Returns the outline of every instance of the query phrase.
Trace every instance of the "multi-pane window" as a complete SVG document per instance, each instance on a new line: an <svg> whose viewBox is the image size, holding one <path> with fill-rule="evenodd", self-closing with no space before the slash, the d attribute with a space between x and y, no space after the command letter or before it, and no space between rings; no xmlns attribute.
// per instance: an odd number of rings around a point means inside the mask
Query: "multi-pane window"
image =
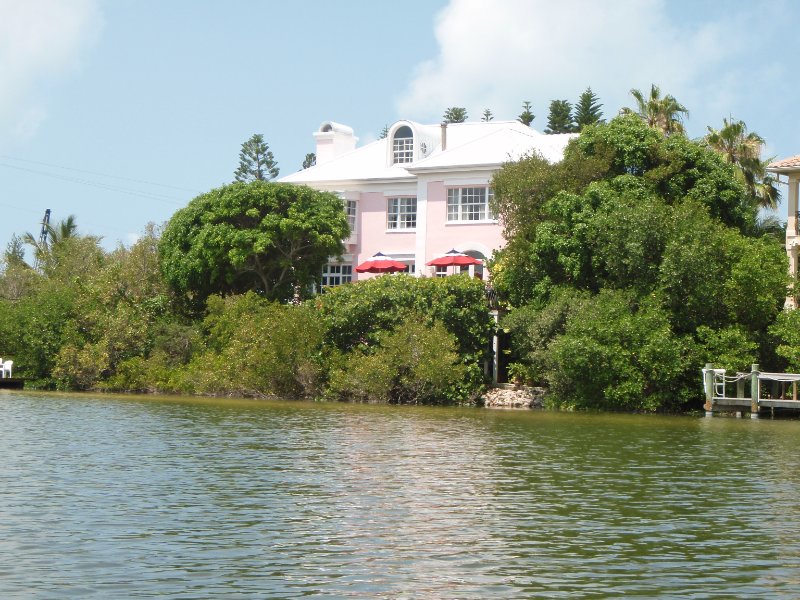
<svg viewBox="0 0 800 600"><path fill-rule="evenodd" d="M387 212L387 229L412 229L416 228L417 201L416 197L396 197L388 199Z"/></svg>
<svg viewBox="0 0 800 600"><path fill-rule="evenodd" d="M343 200L343 202L349 225L351 233L355 233L356 221L356 200Z"/></svg>
<svg viewBox="0 0 800 600"><path fill-rule="evenodd" d="M414 274L415 272L415 263L412 259L412 261L408 261L406 267L402 272L410 274ZM405 262L407 261L402 261Z"/></svg>
<svg viewBox="0 0 800 600"><path fill-rule="evenodd" d="M324 288L336 286L353 281L352 280L352 265L334 264L326 264L323 268L321 282L321 287Z"/></svg>
<svg viewBox="0 0 800 600"><path fill-rule="evenodd" d="M448 188L447 197L447 221L479 221L492 220L496 218L490 209L490 203L493 197L493 189L483 186L477 187Z"/></svg>
<svg viewBox="0 0 800 600"><path fill-rule="evenodd" d="M413 162L413 134L411 130L408 126L401 126L395 133L393 139L393 164L402 163L409 163Z"/></svg>

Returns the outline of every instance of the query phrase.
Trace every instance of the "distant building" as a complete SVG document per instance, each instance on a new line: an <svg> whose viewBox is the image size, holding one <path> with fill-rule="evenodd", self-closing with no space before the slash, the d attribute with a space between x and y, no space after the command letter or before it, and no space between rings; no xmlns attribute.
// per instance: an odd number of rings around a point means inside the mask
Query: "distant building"
<svg viewBox="0 0 800 600"><path fill-rule="evenodd" d="M786 175L788 179L788 207L786 237L786 249L789 260L789 267L790 275L795 279L798 271L798 247L800 247L800 213L798 213L798 191L800 187L800 155L788 158L768 164L767 170L777 175ZM796 308L795 293L787 299L787 307Z"/></svg>
<svg viewBox="0 0 800 600"><path fill-rule="evenodd" d="M328 263L322 275L322 286L336 285L372 275L355 273L355 266L380 251L408 265L408 271L418 276L445 275L424 263L455 249L480 259L489 258L494 250L503 246L502 228L488 206L493 193L490 184L492 176L505 163L535 151L551 162L561 161L566 144L576 134L544 135L517 121L496 121L426 125L404 120L393 124L385 138L357 148L353 128L333 122L324 122L314 134L316 141L316 165L283 178L282 182L307 185L316 189L337 193L343 200L353 234L345 241L346 251L342 261ZM482 276L482 266L469 266L470 274Z"/></svg>

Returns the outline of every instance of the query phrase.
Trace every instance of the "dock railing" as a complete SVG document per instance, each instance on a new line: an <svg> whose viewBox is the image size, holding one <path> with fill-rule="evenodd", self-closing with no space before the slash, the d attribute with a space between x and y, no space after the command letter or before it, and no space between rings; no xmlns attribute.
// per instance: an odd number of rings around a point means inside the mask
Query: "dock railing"
<svg viewBox="0 0 800 600"><path fill-rule="evenodd" d="M713 364L708 363L702 370L706 402L704 406L707 417L716 412L749 412L752 418L757 418L762 410L767 409L774 413L775 409L787 409L800 411L800 402L798 398L798 385L800 374L792 373L779 373L761 372L759 364L752 364L750 372L739 372L729 375L725 369L714 368Z"/></svg>

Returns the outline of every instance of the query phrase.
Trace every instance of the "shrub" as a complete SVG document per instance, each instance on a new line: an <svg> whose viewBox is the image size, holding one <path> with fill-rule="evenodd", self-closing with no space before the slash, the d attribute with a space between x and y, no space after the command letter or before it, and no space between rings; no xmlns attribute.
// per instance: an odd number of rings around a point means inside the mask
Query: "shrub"
<svg viewBox="0 0 800 600"><path fill-rule="evenodd" d="M668 314L653 301L638 302L630 293L606 290L587 301L580 313L573 313L567 320L564 333L557 337L548 347L548 378L552 394L551 401L560 406L612 410L654 411L675 408L679 400L675 393L678 388L676 383L684 371L684 345L671 331Z"/></svg>
<svg viewBox="0 0 800 600"><path fill-rule="evenodd" d="M341 366L332 370L329 385L330 393L336 398L368 402L388 402L408 404L428 404L461 403L471 400L469 389L463 385L469 369L459 360L456 337L446 331L441 323L426 325L420 315L411 314L393 330L377 334L377 345L363 344L346 357Z"/></svg>
<svg viewBox="0 0 800 600"><path fill-rule="evenodd" d="M308 305L296 307L271 303L249 292L243 295L225 298L211 297L208 304L209 313L204 322L208 335L207 350L195 356L185 369L184 382L190 382L195 392L217 395L272 396L288 398L312 397L319 392L323 373L320 356L324 327L317 311Z"/></svg>

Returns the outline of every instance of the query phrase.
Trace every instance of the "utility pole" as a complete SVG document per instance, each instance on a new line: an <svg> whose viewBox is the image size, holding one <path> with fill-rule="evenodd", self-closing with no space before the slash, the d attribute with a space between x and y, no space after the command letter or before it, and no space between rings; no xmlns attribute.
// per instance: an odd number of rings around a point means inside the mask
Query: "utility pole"
<svg viewBox="0 0 800 600"><path fill-rule="evenodd" d="M40 265L40 255L42 250L46 247L49 230L49 224L51 209L47 208L45 212L41 225L41 229L38 244L38 248L34 260L34 269L38 270Z"/></svg>

